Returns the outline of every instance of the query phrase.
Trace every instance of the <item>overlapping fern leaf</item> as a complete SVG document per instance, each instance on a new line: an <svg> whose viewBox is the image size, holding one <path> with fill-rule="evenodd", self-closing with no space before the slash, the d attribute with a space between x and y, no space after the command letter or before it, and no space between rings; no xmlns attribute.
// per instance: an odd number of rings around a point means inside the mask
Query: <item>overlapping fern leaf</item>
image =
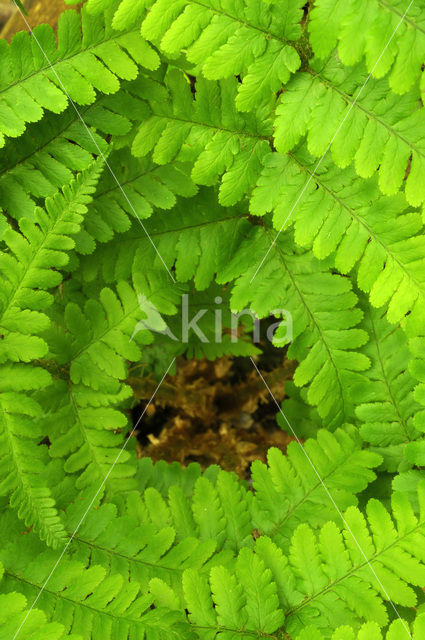
<svg viewBox="0 0 425 640"><path fill-rule="evenodd" d="M340 627L330 636L331 640L401 640L409 637L413 640L420 640L425 630L425 616L420 613L415 620L412 626L407 621L401 618L396 620L391 624L386 633L381 631L378 625L374 623L366 623L356 630L346 625ZM309 624L296 638L296 640L324 640L327 636L322 634L315 626Z"/></svg>
<svg viewBox="0 0 425 640"><path fill-rule="evenodd" d="M372 469L380 464L381 456L360 448L361 441L357 431L352 427L338 430L333 434L321 429L316 438L309 438L303 445L293 442L288 446L286 455L274 447L268 451L268 467L259 461L255 461L252 466L252 478L255 494L252 508L254 525L260 533L267 535L281 547L286 548L296 527L303 522L308 521L314 526L318 526L330 520L340 521L336 505L341 512L356 503L355 495L359 493L374 479L375 475Z"/></svg>
<svg viewBox="0 0 425 640"><path fill-rule="evenodd" d="M399 322L407 313L419 318L424 307L423 226L420 214L410 210L403 195L379 197L377 176L364 180L358 179L351 167L339 170L333 167L328 158L315 173L315 162L303 145L287 155L270 151L271 113L267 107L248 116L237 114L225 100L228 90L233 98L238 85L229 80L227 85L198 80L195 101L182 73L176 71L165 79L175 99L152 103L153 114L141 127L132 145L135 155L146 155L153 147L153 160L161 164L176 159L193 163L191 177L198 184L215 184L222 175L219 198L222 205L233 205L245 196L250 196L250 212L260 215L274 210L274 226L278 231L291 224L295 225L297 243L310 248L320 260L334 253L336 268L345 275L358 265L357 282L362 290L369 292L373 306L389 305L388 317L391 322ZM218 118L211 119L209 106L215 99L220 106ZM282 116L286 129L294 136L291 118ZM387 159L394 169L393 155ZM284 135L278 128L276 135ZM183 119L178 112L187 114Z"/></svg>
<svg viewBox="0 0 425 640"><path fill-rule="evenodd" d="M256 283L253 279L258 266L275 239L274 234L259 228L252 229L247 244L251 248L248 256L243 245L223 272L219 276L219 281L225 281L231 274L236 280L231 299L232 308L236 310L249 306L262 318L272 311L283 316L284 322L275 335L275 342L279 347L291 342L287 355L301 362L294 375L294 382L299 386L309 385L308 398L310 403L318 406L321 417L326 418L328 427L332 428L347 420L351 412L352 398L348 391L359 373L369 368L369 359L357 349L367 341L367 334L358 325L363 314L356 305L357 299L348 280L336 274L331 273L310 254L289 249L289 237L279 236L262 267L262 276ZM285 313L291 313L293 332L291 337L286 325Z"/></svg>
<svg viewBox="0 0 425 640"><path fill-rule="evenodd" d="M1 640L6 640L14 635L25 620L25 625L20 635L23 640L41 640L46 637L52 640L60 640L67 638L70 640L80 640L79 636L67 634L62 624L58 622L49 622L45 613L41 610L37 608L32 608L30 612L28 605L32 605L22 593L10 592L12 593L1 593L0 598L1 607L0 618L0 636ZM0 563L0 581L4 574L4 568Z"/></svg>
<svg viewBox="0 0 425 640"><path fill-rule="evenodd" d="M425 341L424 331L423 330L417 335L409 341L410 350L412 354L412 358L409 364L409 370L416 384L413 391L414 400L418 403L417 409L413 418L413 423L415 427L420 434L424 434L425 426L425 370L423 357ZM419 467L423 467L425 458L425 449L422 436L415 442L408 443L406 447L406 458L413 464Z"/></svg>
<svg viewBox="0 0 425 640"><path fill-rule="evenodd" d="M421 74L424 60L425 38L424 30L425 24L423 12L424 6L422 0L411 3L400 0L362 0L358 2L354 0L331 2L327 0L318 0L311 12L311 19L309 27L310 39L314 52L325 59L338 44L338 54L344 65L351 66L365 56L368 71L378 78L389 74L389 81L391 89L398 94L406 92L415 84L422 83Z"/></svg>
<svg viewBox="0 0 425 640"><path fill-rule="evenodd" d="M339 167L345 167L354 162L357 173L364 178L371 177L378 169L379 185L384 194L393 195L404 185L407 199L414 206L420 206L425 196L421 177L425 164L425 147L422 132L425 119L425 111L422 107L419 90L415 88L401 97L389 92L387 79L371 80L363 87L367 78L367 72L363 65L345 68L336 56L330 56L326 62L316 59L310 60L310 67L306 72L296 74L287 85L280 99L277 109L275 139L277 150L283 153L288 151L306 134L308 149L314 155L320 157L330 145L333 160ZM295 126L290 125L295 120Z"/></svg>
<svg viewBox="0 0 425 640"><path fill-rule="evenodd" d="M205 638L227 630L255 637L284 631L293 637L312 621L329 637L334 621L356 625L363 620L373 620L383 627L388 619L383 601L389 596L402 605L414 604L416 595L411 586L424 581L421 552L423 516L418 521L404 495L394 495L393 507L398 531L392 526L389 514L376 500L369 503L367 522L354 505L344 512L344 522L326 521L327 506L318 522L316 514L318 504L324 505L329 496L319 495L299 465L301 450L292 445L290 483L283 481L290 468L283 457L270 454L270 468L256 473L254 496L235 475L212 467L202 474L198 465L190 465L186 471L159 463L156 469L149 460L141 460L140 477L145 487L126 494L117 493L112 503L102 501L100 496L82 524L81 518L91 500L91 486L65 510L64 521L66 529L75 536L67 554L46 585L37 603L51 621L61 621L67 632L95 639L120 633L153 637ZM19 592L32 599L54 565L56 553L46 548L33 531L22 537L22 525L7 508L0 519L0 530L9 534L0 554L5 570L2 593ZM309 441L306 448L316 462L327 451L331 473L345 474L347 491L334 493L341 508L353 503L353 496L374 478L369 468L379 462L377 455L362 451L354 430L333 436L323 433L319 442ZM268 474L283 500L291 500L297 476L303 484L306 500L287 506L297 516L286 530L290 540L282 545L257 529L258 508L253 507L257 500L264 506ZM362 546L367 562L352 539L353 533ZM341 484L335 478L329 482L338 489ZM303 561L308 549L309 561ZM340 462L331 459L336 453ZM274 501L270 493L265 500ZM369 608L364 604L367 595Z"/></svg>
<svg viewBox="0 0 425 640"><path fill-rule="evenodd" d="M86 130L74 108L70 107L62 114L48 114L39 122L30 125L20 139L18 147L13 140L9 140L5 146L1 155L0 180L0 205L4 214L18 220L22 217L33 218L34 206L41 198L52 196L57 190L70 182L78 172L85 170L100 153L108 155L109 149L104 135L121 135L129 131L132 125L131 121L118 112L117 103L111 102L111 96L105 96L94 105L83 109L82 115L88 127ZM118 102L121 107L125 102L125 94Z"/></svg>
<svg viewBox="0 0 425 640"><path fill-rule="evenodd" d="M415 448L420 446L420 431L415 426L415 422L420 412L420 404L415 399L414 389L416 381L409 370L412 358L406 337L400 328L396 328L387 322L381 310L374 309L362 295L361 303L365 313L363 326L371 337L369 341L363 348L364 353L368 355L372 365L352 391L355 396L363 400L358 402L355 411L356 417L361 420L360 432L363 439L372 445L384 458L384 465L393 472L401 465L405 466L407 453L411 447Z"/></svg>
<svg viewBox="0 0 425 640"><path fill-rule="evenodd" d="M51 324L47 312L54 299L49 290L59 285L62 278L59 270L68 262L67 252L76 245L72 238L79 230L102 166L97 162L62 192L46 200L44 209L36 208L33 221L23 217L20 223L20 233L9 226L4 232L3 239L8 249L1 252L0 265L3 281L0 322L2 339L0 344L1 392L1 493L11 494L11 501L25 521L36 526L41 536L50 542L59 541L65 532L56 513L45 478L47 458L46 448L39 445L45 433L36 426L35 418L42 416L42 408L29 393L50 384L51 376L43 361L48 351L48 346L42 335Z"/></svg>
<svg viewBox="0 0 425 640"><path fill-rule="evenodd" d="M239 84L236 79L231 78L219 83L198 78L196 85L196 98L194 100L186 76L177 69L170 68L165 77L166 92L160 101L152 101L150 106L152 114L141 126L133 142L132 151L137 156L144 156L153 149L153 160L158 164L165 164L175 159L188 160L194 163L192 178L197 184L212 185L224 174L218 199L223 206L236 204L252 188L261 169L261 160L269 148L269 139L272 134L271 108L267 106L261 107L246 115L239 115L233 107Z"/></svg>
<svg viewBox="0 0 425 640"><path fill-rule="evenodd" d="M188 61L208 79L217 80L239 75L243 78L236 99L237 108L247 111L269 99L270 94L276 93L280 88L299 67L302 62L294 44L301 34L300 21L303 2L285 0L278 6L243 0L222 3L212 0L202 3L185 0L175 3L170 0L156 0L150 9L142 25L142 35L157 45L168 56L176 58L183 49Z"/></svg>
<svg viewBox="0 0 425 640"><path fill-rule="evenodd" d="M127 416L115 407L131 397L131 390L124 382L127 376L128 361L138 361L141 355L138 343L151 340L148 330L143 330L131 340L136 324L143 316L137 295L130 285L123 281L118 284L115 291L106 287L101 289L98 299L81 297L84 303L68 302L65 306L63 323L56 324L49 333L50 359L66 372L63 379L56 379L53 388L44 394L42 400L49 423L48 432L51 443L50 452L51 457L66 458L64 469L67 473L78 474L77 486L82 487L104 480L114 463L111 479L128 478L135 473L134 464L126 464L130 456L128 450L120 453L126 432Z"/></svg>
<svg viewBox="0 0 425 640"><path fill-rule="evenodd" d="M262 267L263 275L252 287L250 281L273 240L273 232L250 224L243 209L228 210L215 208L213 191L203 191L193 206L179 205L166 220L163 215L155 216L146 221L145 227L156 245L166 265L171 269L174 264L177 281L185 283L193 277L196 289L206 289L213 279L223 286L230 282L230 307L235 313L249 307L260 319L274 312L281 317L282 326L275 342L281 346L291 343L289 356L304 362L297 370L295 381L300 387L310 383L309 397L311 404L320 405L320 414L327 419L327 427L337 426L352 416L350 395L345 387L351 386L358 372L364 371L369 365L368 357L356 350L367 341L367 333L358 327L363 312L356 306L357 299L348 280L336 274L329 273L329 268L304 251L294 251L289 239L281 236ZM156 297L152 285L147 282L147 271L159 290L157 277L165 281L166 290L170 291L167 275L144 231L136 223L129 231L83 260L85 273L94 279L100 272L107 282L131 278L138 290L152 291L152 300L160 305L164 302ZM288 322L288 313L292 315L292 322Z"/></svg>
<svg viewBox="0 0 425 640"><path fill-rule="evenodd" d="M9 46L3 39L0 54L2 73L0 83L0 146L5 145L5 137L17 138L24 133L27 123L40 121L45 110L55 113L63 112L71 100L81 106L93 103L96 97L96 90L106 94L116 93L120 87L120 81L134 79L138 73L138 63L149 69L156 69L160 62L157 54L142 38L136 29L116 33L111 26L111 8L106 14L92 18L83 7L81 15L73 10L65 11L60 18L58 28L58 43L51 27L47 25L37 27L31 36L24 31L15 35Z"/></svg>

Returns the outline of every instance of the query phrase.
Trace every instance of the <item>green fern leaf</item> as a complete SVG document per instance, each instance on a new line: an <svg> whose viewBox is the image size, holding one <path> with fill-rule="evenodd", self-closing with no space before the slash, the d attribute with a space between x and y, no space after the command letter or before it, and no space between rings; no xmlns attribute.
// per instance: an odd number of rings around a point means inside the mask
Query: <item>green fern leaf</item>
<svg viewBox="0 0 425 640"><path fill-rule="evenodd" d="M58 26L58 44L57 48L53 31L47 24L35 28L32 36L20 31L8 46L4 40L0 52L2 72L1 83L2 96L0 104L0 146L4 146L5 136L14 138L23 134L27 122L37 122L42 118L44 110L60 113L65 109L70 99L80 105L86 105L94 102L96 95L95 90L108 94L115 93L119 90L121 79L127 80L135 78L138 72L137 63L141 62L146 68L155 69L159 66L159 59L157 55L135 30L125 33L113 32L102 16L91 18L83 7L81 15L71 9L61 14Z"/></svg>
<svg viewBox="0 0 425 640"><path fill-rule="evenodd" d="M402 195L391 197L379 197L375 179L360 182L349 167L341 173L331 167L329 159L324 162L312 179L315 162L309 158L303 147L289 157L274 153L265 156L263 174L254 190L251 202L251 212L261 215L274 208L274 224L280 231L290 211L294 212L289 222L295 224L295 240L303 246L310 247L320 260L334 254L334 263L341 273L349 273L358 262L357 281L360 289L369 293L373 306L380 307L384 304L388 305L388 320L394 323L399 322L409 313L419 317L424 302L422 276L423 236L420 232L423 226L419 213L406 211L407 205ZM303 187L305 192L303 202L298 206L297 199ZM279 190L270 190L271 183L282 185ZM302 167L309 177L308 186L304 174L298 170ZM315 211L314 221L311 215L312 207ZM297 161L298 167L294 166L293 160Z"/></svg>
<svg viewBox="0 0 425 640"><path fill-rule="evenodd" d="M290 77L300 66L300 58L293 44L301 35L299 24L302 1L292 2L286 0L277 7L262 5L241 0L223 7L212 1L202 4L185 0L174 4L168 0L156 0L142 24L142 34L161 48L168 56L175 57L184 49L188 60L202 70L203 75L210 80L217 80L240 74L244 78L235 103L238 108L245 111L269 101L271 97Z"/></svg>
<svg viewBox="0 0 425 640"><path fill-rule="evenodd" d="M4 287L0 322L3 338L0 352L2 391L1 397L2 417L0 436L2 443L1 493L11 495L11 503L25 522L35 526L44 540L53 545L61 544L65 534L48 487L45 475L48 458L45 446L38 446L44 435L44 431L34 424L34 419L42 417L42 408L27 393L49 384L52 378L46 369L25 364L12 368L10 363L26 363L44 358L49 346L39 334L46 330L50 323L46 312L53 299L48 290L61 282L60 270L68 261L67 253L74 245L72 238L79 230L102 166L97 162L87 172L80 175L64 192L46 200L45 210L37 209L34 216L36 224L24 217L21 222L22 236L9 227L3 237L10 251L0 254L0 267L4 276Z"/></svg>
<svg viewBox="0 0 425 640"><path fill-rule="evenodd" d="M308 592L308 606L313 608L326 626L325 618L331 616L335 626L353 623L358 617L376 622L381 626L387 625L388 618L381 599L405 606L415 606L416 592L410 585L422 584L425 578L421 557L417 543L423 534L423 514L417 519L406 496L399 493L393 495L393 520L379 500L370 500L367 507L367 521L358 509L350 507L345 514L346 529L343 536L334 523L329 523L323 527L318 539L307 525L300 525L294 536L291 551L291 563L303 592ZM301 601L287 615L288 624L287 631L291 633L302 630L302 625L311 622L312 610L306 610L305 617L303 611L304 605ZM419 491L423 498L423 486Z"/></svg>
<svg viewBox="0 0 425 640"><path fill-rule="evenodd" d="M281 547L285 549L297 525L307 520L314 526L319 526L330 520L340 521L334 504L342 511L356 503L355 495L361 492L375 477L371 467L380 465L381 460L379 456L369 451L361 451L361 441L355 429L338 429L333 435L321 429L316 438L306 440L303 451L298 443L290 443L285 457L276 447L268 450L268 467L259 461L254 461L252 468L252 477L255 494L252 509L254 524L258 531L271 537ZM320 481L318 475L324 479L332 500Z"/></svg>
<svg viewBox="0 0 425 640"><path fill-rule="evenodd" d="M398 94L406 93L421 76L421 66L424 61L424 46L425 48L423 9L422 3L407 4L399 0L377 0L356 2L352 1L332 3L328 0L319 0L314 6L309 27L311 43L316 54L325 59L338 43L338 55L344 64L351 66L365 56L368 71L380 78L389 73L390 88Z"/></svg>
<svg viewBox="0 0 425 640"><path fill-rule="evenodd" d="M413 425L420 411L420 405L415 401L413 391L415 383L414 378L410 375L406 365L411 358L406 337L400 329L395 329L385 319L381 310L376 310L366 301L362 301L362 307L365 311L364 327L372 338L363 348L373 364L358 384L353 387L355 397L362 398L355 410L356 415L361 421L360 431L362 438L384 457L384 467L391 471L396 471L399 466L405 464L404 452L421 445L415 442L420 435Z"/></svg>
<svg viewBox="0 0 425 640"><path fill-rule="evenodd" d="M6 640L14 635L19 628L24 624L20 633L21 640L41 640L44 638L51 640L60 640L64 638L71 640L81 640L81 636L66 634L64 626L58 622L48 622L46 616L42 610L35 608L27 609L28 602L26 597L22 593L12 592L10 593L2 593L0 596L1 613L0 614L0 640ZM4 570L0 563L0 581L3 576Z"/></svg>
<svg viewBox="0 0 425 640"><path fill-rule="evenodd" d="M258 228L252 230L246 241L250 248L247 254L241 246L225 269L219 274L218 281L223 282L236 278L232 293L231 305L234 311L250 306L260 318L268 315L272 309L290 311L293 321L292 343L288 352L289 358L294 358L301 362L294 376L295 383L300 387L310 383L308 395L310 404L318 405L321 417L327 417L331 424L336 426L345 420L350 412L346 389L353 383L352 373L368 369L369 362L365 356L355 350L366 341L366 335L362 330L355 328L361 316L361 312L355 308L356 300L347 280L323 270L308 254L288 253L288 239L281 236L273 246L273 253L268 254L274 236ZM267 254L269 259L262 267L262 277L254 288L250 283L260 263ZM280 347L290 341L287 330L282 337L277 330Z"/></svg>
<svg viewBox="0 0 425 640"><path fill-rule="evenodd" d="M416 90L400 97L388 91L387 80L370 80L360 94L361 88L366 80L366 73L362 65L346 70L337 59L331 57L324 66L320 60L312 60L309 72L297 74L288 84L280 99L277 109L275 140L277 150L282 153L289 151L306 134L309 151L316 156L322 156L330 145L334 162L343 169L354 161L357 173L364 178L370 177L378 170L379 186L384 194L393 195L405 184L406 197L412 206L419 206L425 198L425 193L421 177L425 163L425 148L421 139L417 134L424 126L425 112L418 99L419 95ZM290 124L293 120L297 121L295 127ZM405 176L408 166L409 170L406 181Z"/></svg>
<svg viewBox="0 0 425 640"><path fill-rule="evenodd" d="M218 201L224 206L232 205L239 201L250 188L254 186L261 169L261 160L270 146L266 138L271 136L270 109L260 109L254 114L244 118L234 112L233 103L238 87L236 79L229 79L220 84L206 81L201 79L197 82L197 100L193 100L189 85L183 74L176 70L170 70L165 79L174 102L167 104L152 104L153 114L141 126L134 140L132 150L136 156L143 156L153 149L153 160L160 165L165 164L177 157L183 159L181 151L182 146L195 163L191 177L196 183L210 185L225 171ZM218 103L220 116L211 113L211 102Z"/></svg>

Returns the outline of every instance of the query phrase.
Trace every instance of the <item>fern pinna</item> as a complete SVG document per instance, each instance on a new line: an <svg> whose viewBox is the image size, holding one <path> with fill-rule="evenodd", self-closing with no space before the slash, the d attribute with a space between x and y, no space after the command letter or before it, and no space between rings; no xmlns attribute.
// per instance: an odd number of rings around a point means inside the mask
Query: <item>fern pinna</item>
<svg viewBox="0 0 425 640"><path fill-rule="evenodd" d="M425 0L313 0L87 0L63 12L56 31L46 24L22 31L0 45L0 408L0 639L105 640L156 639L420 640L425 634L425 487L424 483L425 347L424 122ZM282 323L273 336L277 351L297 364L277 423L297 438L284 451L269 449L267 463L253 462L248 481L215 466L167 464L139 457L131 425L133 365L159 381L167 370L175 371L175 357L252 356L261 352L247 332L232 340L232 314L247 310L260 319L276 314L292 318L291 336ZM200 320L201 333L179 341L183 300L190 299L191 309L210 308L220 298L224 334L218 342L212 313ZM156 309L155 324L148 324L146 308Z"/></svg>

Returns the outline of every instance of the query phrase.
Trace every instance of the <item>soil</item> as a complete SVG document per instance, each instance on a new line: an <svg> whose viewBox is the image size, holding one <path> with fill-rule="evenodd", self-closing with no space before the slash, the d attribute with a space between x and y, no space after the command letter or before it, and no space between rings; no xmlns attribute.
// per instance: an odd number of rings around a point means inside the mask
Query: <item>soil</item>
<svg viewBox="0 0 425 640"><path fill-rule="evenodd" d="M140 423L137 432L139 457L149 456L154 460L178 461L184 466L193 461L199 462L203 468L215 463L227 470L231 470L248 479L251 462L256 459L264 461L269 447L276 446L283 450L293 438L279 428L276 422L278 408L248 358L230 358L224 357L212 362L205 360L179 360L176 375L167 377ZM270 358L259 357L258 365L278 404L283 400L286 380L292 377L293 365L280 355L279 362L270 369ZM133 410L133 423L137 422L157 384L155 380L131 378L130 382L140 403Z"/></svg>
<svg viewBox="0 0 425 640"><path fill-rule="evenodd" d="M58 20L61 13L66 9L78 8L82 5L68 5L62 0L24 0L23 4L29 14L24 17L32 29L36 26L43 23L49 24L56 30ZM5 39L10 40L15 33L22 30L29 30L20 12L17 10L13 0L0 0L0 37Z"/></svg>

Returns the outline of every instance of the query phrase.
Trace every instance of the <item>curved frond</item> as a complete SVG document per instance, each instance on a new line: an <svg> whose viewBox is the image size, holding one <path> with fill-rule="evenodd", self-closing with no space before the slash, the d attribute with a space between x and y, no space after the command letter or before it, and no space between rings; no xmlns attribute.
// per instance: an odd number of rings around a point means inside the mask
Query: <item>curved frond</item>
<svg viewBox="0 0 425 640"><path fill-rule="evenodd" d="M0 428L1 448L1 494L11 494L11 503L28 525L35 525L42 538L53 544L61 543L65 532L56 511L46 480L47 451L45 445L39 446L46 433L33 420L42 416L42 407L27 393L51 384L51 375L47 369L29 364L33 361L41 361L47 354L48 346L42 335L51 323L46 311L54 300L48 290L59 285L62 279L60 270L68 261L67 252L75 246L72 236L78 233L102 166L97 162L62 192L46 200L44 209L36 209L33 222L25 218L21 219L21 234L9 227L2 236L9 250L0 254L0 267L3 277L0 322L2 339L0 344L1 424Z"/></svg>

